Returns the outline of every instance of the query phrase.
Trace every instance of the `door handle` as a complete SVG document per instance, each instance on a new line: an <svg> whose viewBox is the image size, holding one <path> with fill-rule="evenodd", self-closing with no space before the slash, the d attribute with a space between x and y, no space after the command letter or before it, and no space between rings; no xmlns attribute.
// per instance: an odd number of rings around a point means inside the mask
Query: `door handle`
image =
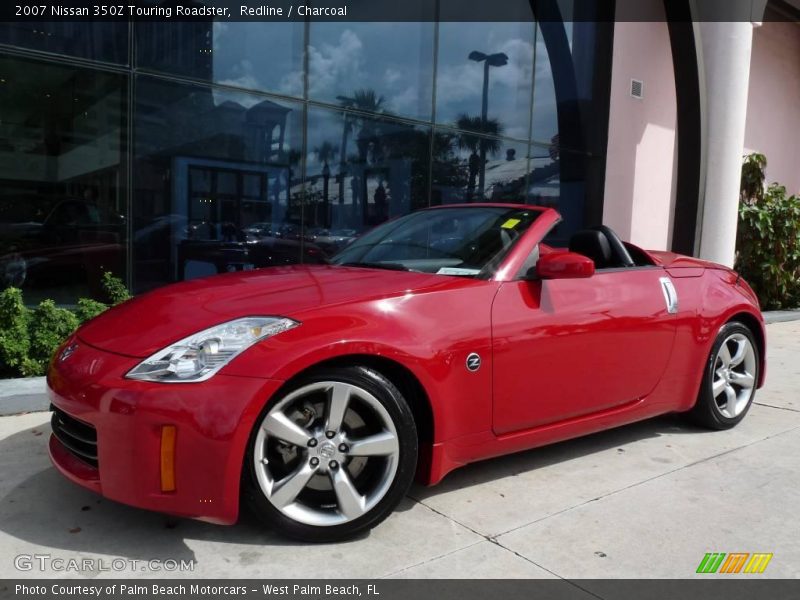
<svg viewBox="0 0 800 600"><path fill-rule="evenodd" d="M679 308L678 294L670 278L666 277L661 277L660 282L666 305L667 311L670 314L675 314L678 312Z"/></svg>

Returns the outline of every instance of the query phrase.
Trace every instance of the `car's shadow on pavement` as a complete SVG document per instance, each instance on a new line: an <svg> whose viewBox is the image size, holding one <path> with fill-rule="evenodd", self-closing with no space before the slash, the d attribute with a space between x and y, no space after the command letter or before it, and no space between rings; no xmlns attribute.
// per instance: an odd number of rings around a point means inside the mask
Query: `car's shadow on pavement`
<svg viewBox="0 0 800 600"><path fill-rule="evenodd" d="M591 455L614 449L621 455L627 453L626 446L637 441L669 435L684 434L698 435L714 433L707 429L693 425L681 415L669 414L644 421L525 451L467 465L448 474L442 482L435 486L429 487L415 485L410 494L413 498L420 501L444 493L489 483ZM650 460L667 464L669 459L657 456L649 456Z"/></svg>
<svg viewBox="0 0 800 600"><path fill-rule="evenodd" d="M130 507L104 499L69 482L51 467L46 450L49 425L44 424L14 434L0 441L0 456L14 461L5 481L16 482L2 487L8 490L0 500L0 532L37 547L37 551L48 552L63 550L72 553L98 554L144 561L155 559L191 560L195 558L191 545L192 540L261 547L299 545L268 530L249 510L243 509L238 523L230 528L187 519L176 518ZM448 491L485 483L617 447L621 451L631 442L667 434L703 432L674 417L667 416L574 440L466 466L450 475L440 485L429 488L414 486L411 498L424 499ZM246 565L249 554L246 548L240 548L238 553L220 557L223 563ZM31 551L27 545L20 545L16 552L13 543L5 550L13 554ZM415 501L407 497L397 510L404 511L414 507Z"/></svg>
<svg viewBox="0 0 800 600"><path fill-rule="evenodd" d="M37 551L67 550L71 553L91 553L144 561L156 559L190 560L196 558L186 540L193 540L264 547L300 545L269 530L243 505L238 524L228 527L165 515L131 507L103 498L68 481L53 468L47 455L46 445L49 434L49 423L41 426L23 430L0 441L0 457L17 458L10 470L5 466L3 478L15 480L16 484L2 486L6 491L0 500L0 532L39 547ZM220 558L224 562L246 567L248 554L245 548L237 555ZM16 554L12 547L6 546L4 551ZM413 504L412 500L406 499L403 504Z"/></svg>

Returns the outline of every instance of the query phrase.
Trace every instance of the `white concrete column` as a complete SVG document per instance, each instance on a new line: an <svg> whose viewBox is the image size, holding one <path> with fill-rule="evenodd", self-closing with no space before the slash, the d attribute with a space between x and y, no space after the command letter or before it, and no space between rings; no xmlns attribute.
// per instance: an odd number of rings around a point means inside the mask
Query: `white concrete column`
<svg viewBox="0 0 800 600"><path fill-rule="evenodd" d="M729 266L734 262L741 169L744 144L753 31L751 22L703 22L698 24L704 74L706 104L704 108L706 177L702 205L700 209L698 228L698 255L702 258Z"/></svg>

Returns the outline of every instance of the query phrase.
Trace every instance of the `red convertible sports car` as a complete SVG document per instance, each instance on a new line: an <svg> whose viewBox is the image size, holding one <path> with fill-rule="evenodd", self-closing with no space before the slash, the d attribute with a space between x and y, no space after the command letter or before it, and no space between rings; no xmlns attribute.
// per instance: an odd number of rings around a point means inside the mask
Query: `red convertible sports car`
<svg viewBox="0 0 800 600"><path fill-rule="evenodd" d="M739 275L726 267L671 253L642 251L602 226L575 233L566 249L555 249L543 241L561 217L552 209L506 204L471 204L426 209L386 223L357 239L327 265L287 266L215 276L162 288L124 303L84 325L57 350L47 378L54 411L50 452L54 464L66 477L113 500L148 509L226 524L236 522L243 499L273 528L293 537L317 542L341 539L374 527L394 509L414 479L434 485L451 470L474 461L539 446L671 412L684 412L710 428L727 429L742 421L764 379L765 332L756 297Z"/></svg>

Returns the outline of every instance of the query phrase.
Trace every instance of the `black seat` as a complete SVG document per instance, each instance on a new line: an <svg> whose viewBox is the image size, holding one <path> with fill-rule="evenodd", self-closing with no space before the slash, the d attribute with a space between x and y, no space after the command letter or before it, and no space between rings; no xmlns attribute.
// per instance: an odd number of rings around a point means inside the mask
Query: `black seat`
<svg viewBox="0 0 800 600"><path fill-rule="evenodd" d="M569 245L569 250L586 256L594 261L596 269L631 267L636 266L628 251L619 237L612 229L603 225L599 225L578 232L571 237Z"/></svg>
<svg viewBox="0 0 800 600"><path fill-rule="evenodd" d="M598 225L591 228L604 234L608 241L613 255L618 263L616 266L627 267L631 267L635 266L635 263L626 247L616 232L613 231L610 227L603 225Z"/></svg>
<svg viewBox="0 0 800 600"><path fill-rule="evenodd" d="M596 230L589 229L577 232L570 238L569 247L570 252L578 253L587 257L594 261L596 269L610 268L612 257L611 247L607 238L604 233Z"/></svg>
<svg viewBox="0 0 800 600"><path fill-rule="evenodd" d="M506 248L514 239L509 231L498 228L491 228L481 234L475 244L472 245L468 256L463 259L466 264L481 264L488 260Z"/></svg>

